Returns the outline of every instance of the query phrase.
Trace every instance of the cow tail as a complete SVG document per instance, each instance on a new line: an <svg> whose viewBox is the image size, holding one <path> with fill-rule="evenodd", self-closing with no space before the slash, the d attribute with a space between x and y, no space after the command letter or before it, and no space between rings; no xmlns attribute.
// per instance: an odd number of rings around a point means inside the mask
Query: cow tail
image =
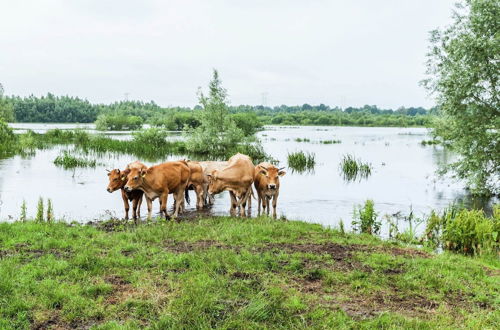
<svg viewBox="0 0 500 330"><path fill-rule="evenodd" d="M189 190L187 186L185 189L185 199L188 205L190 205L190 201Z"/></svg>

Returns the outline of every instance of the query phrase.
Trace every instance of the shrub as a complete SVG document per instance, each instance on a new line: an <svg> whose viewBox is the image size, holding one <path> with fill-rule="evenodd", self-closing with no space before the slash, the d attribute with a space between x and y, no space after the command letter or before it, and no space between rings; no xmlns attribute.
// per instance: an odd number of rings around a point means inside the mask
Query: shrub
<svg viewBox="0 0 500 330"><path fill-rule="evenodd" d="M12 128L9 127L8 124L1 119L0 120L0 144L4 144L12 142L15 138Z"/></svg>
<svg viewBox="0 0 500 330"><path fill-rule="evenodd" d="M362 233L373 234L378 234L381 226L381 222L377 220L378 214L375 212L373 200L367 200L363 206L359 205L360 206L354 208L352 225L354 230Z"/></svg>
<svg viewBox="0 0 500 330"><path fill-rule="evenodd" d="M168 132L162 129L158 128L151 128L143 130L133 133L133 142L152 146L154 148L160 148L166 143L166 139L168 135Z"/></svg>
<svg viewBox="0 0 500 330"><path fill-rule="evenodd" d="M481 255L487 253L498 253L499 249L500 217L500 206L497 205L491 218L485 216L484 212L480 210L471 210L450 208L444 212L442 216L438 215L433 211L427 222L426 235L427 242L434 246L442 245L444 249L470 255Z"/></svg>
<svg viewBox="0 0 500 330"><path fill-rule="evenodd" d="M113 115L103 115L98 116L95 122L96 129L104 131L105 130L134 130L142 128L143 120L141 117L137 116Z"/></svg>

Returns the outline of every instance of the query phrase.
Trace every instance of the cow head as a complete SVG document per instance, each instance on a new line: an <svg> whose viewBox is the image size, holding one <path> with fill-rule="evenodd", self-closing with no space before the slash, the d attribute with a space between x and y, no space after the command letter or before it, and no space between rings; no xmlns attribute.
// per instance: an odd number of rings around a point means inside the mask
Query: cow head
<svg viewBox="0 0 500 330"><path fill-rule="evenodd" d="M109 183L107 189L108 192L111 193L121 188L125 185L127 178L128 170L122 171L118 169L114 169L112 170L107 170L108 172Z"/></svg>
<svg viewBox="0 0 500 330"><path fill-rule="evenodd" d="M265 167L261 165L260 166L260 175L262 175L265 179L266 187L271 190L275 190L279 189L279 177L285 175L287 171L284 171L284 167L282 168L277 168L273 166Z"/></svg>
<svg viewBox="0 0 500 330"><path fill-rule="evenodd" d="M142 184L146 176L147 170L143 168L131 168L129 173L128 174L126 179L127 181L124 188L127 192L138 189Z"/></svg>
<svg viewBox="0 0 500 330"><path fill-rule="evenodd" d="M208 179L208 194L212 196L221 192L224 190L224 186L222 181L218 178L218 171L213 169L212 173L207 175Z"/></svg>

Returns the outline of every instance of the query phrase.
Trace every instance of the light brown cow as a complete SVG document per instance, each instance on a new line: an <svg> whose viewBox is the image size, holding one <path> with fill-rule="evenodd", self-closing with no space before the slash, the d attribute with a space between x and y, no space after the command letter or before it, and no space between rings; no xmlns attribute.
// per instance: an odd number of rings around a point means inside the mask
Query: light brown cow
<svg viewBox="0 0 500 330"><path fill-rule="evenodd" d="M160 199L160 212L166 219L170 218L166 210L167 204L168 194L173 194L175 202L175 210L172 216L177 217L184 207L184 195L190 176L190 170L185 161L172 161L149 167L147 170L141 169L131 169L127 177L127 183L124 188L127 192L138 188L145 193L148 209L148 219L151 219L152 207L152 201L159 197Z"/></svg>
<svg viewBox="0 0 500 330"><path fill-rule="evenodd" d="M203 169L199 162L188 160L186 162L190 170L190 178L188 184L188 189L192 189L195 191L197 198L197 206L196 204L198 210L203 208L205 204L206 191L206 187L208 184L208 180L206 176L203 171Z"/></svg>
<svg viewBox="0 0 500 330"><path fill-rule="evenodd" d="M218 171L222 170L229 165L227 161L200 161L199 163L202 168L205 175L204 194L205 205L213 205L214 201L214 197L208 194L208 181L209 183L208 177L214 170L218 170Z"/></svg>
<svg viewBox="0 0 500 330"><path fill-rule="evenodd" d="M126 184L126 177L130 171L131 168L147 169L147 166L140 162L136 161L127 165L126 169L122 171L119 169L108 170L109 183L107 189L108 192L111 193L119 189L121 190L121 194L124 205L125 211L125 219L129 219L129 201L133 202L132 203L133 215L133 219L137 221L137 217L140 217L140 207L142 203L143 191L139 190L133 190L127 193L124 188Z"/></svg>
<svg viewBox="0 0 500 330"><path fill-rule="evenodd" d="M280 182L279 178L287 173L281 168L276 168L274 165L264 162L257 165L255 168L254 184L258 197L258 213L260 216L261 206L262 202L263 211L269 216L270 205L270 201L272 198L273 210L273 217L276 217L276 211L277 201L279 194Z"/></svg>
<svg viewBox="0 0 500 330"><path fill-rule="evenodd" d="M239 208L241 216L245 216L245 209L247 201L251 194L254 175L254 166L250 158L246 155L238 153L230 158L226 167L221 170L214 170L208 175L209 181L208 191L209 195L214 195L226 190L230 191L231 201L231 214L234 215L238 207Z"/></svg>

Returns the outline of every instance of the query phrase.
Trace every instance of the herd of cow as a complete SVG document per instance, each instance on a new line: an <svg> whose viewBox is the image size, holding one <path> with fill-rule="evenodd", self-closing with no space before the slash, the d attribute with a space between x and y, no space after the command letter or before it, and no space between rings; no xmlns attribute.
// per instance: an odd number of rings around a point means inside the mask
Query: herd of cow
<svg viewBox="0 0 500 330"><path fill-rule="evenodd" d="M246 155L238 153L226 161L193 161L187 160L171 161L149 167L138 161L128 164L124 170L116 169L108 170L109 183L106 191L112 193L120 188L125 209L125 219L128 219L129 211L129 201L132 202L133 219L137 221L144 194L148 209L148 219L151 219L153 199L160 198L160 214L168 220L167 205L168 195L172 193L174 200L174 211L172 215L176 217L185 210L185 199L189 204L189 190L194 190L197 198L196 206L198 210L214 203L214 195L228 190L231 198L231 215L235 215L238 210L241 216L245 216L246 207L250 208L253 195L252 183L257 193L259 216L262 208L264 212L269 215L271 199L273 208L273 216L276 217L276 208L280 184L279 177L286 173L283 169L266 162L254 166L251 159Z"/></svg>

